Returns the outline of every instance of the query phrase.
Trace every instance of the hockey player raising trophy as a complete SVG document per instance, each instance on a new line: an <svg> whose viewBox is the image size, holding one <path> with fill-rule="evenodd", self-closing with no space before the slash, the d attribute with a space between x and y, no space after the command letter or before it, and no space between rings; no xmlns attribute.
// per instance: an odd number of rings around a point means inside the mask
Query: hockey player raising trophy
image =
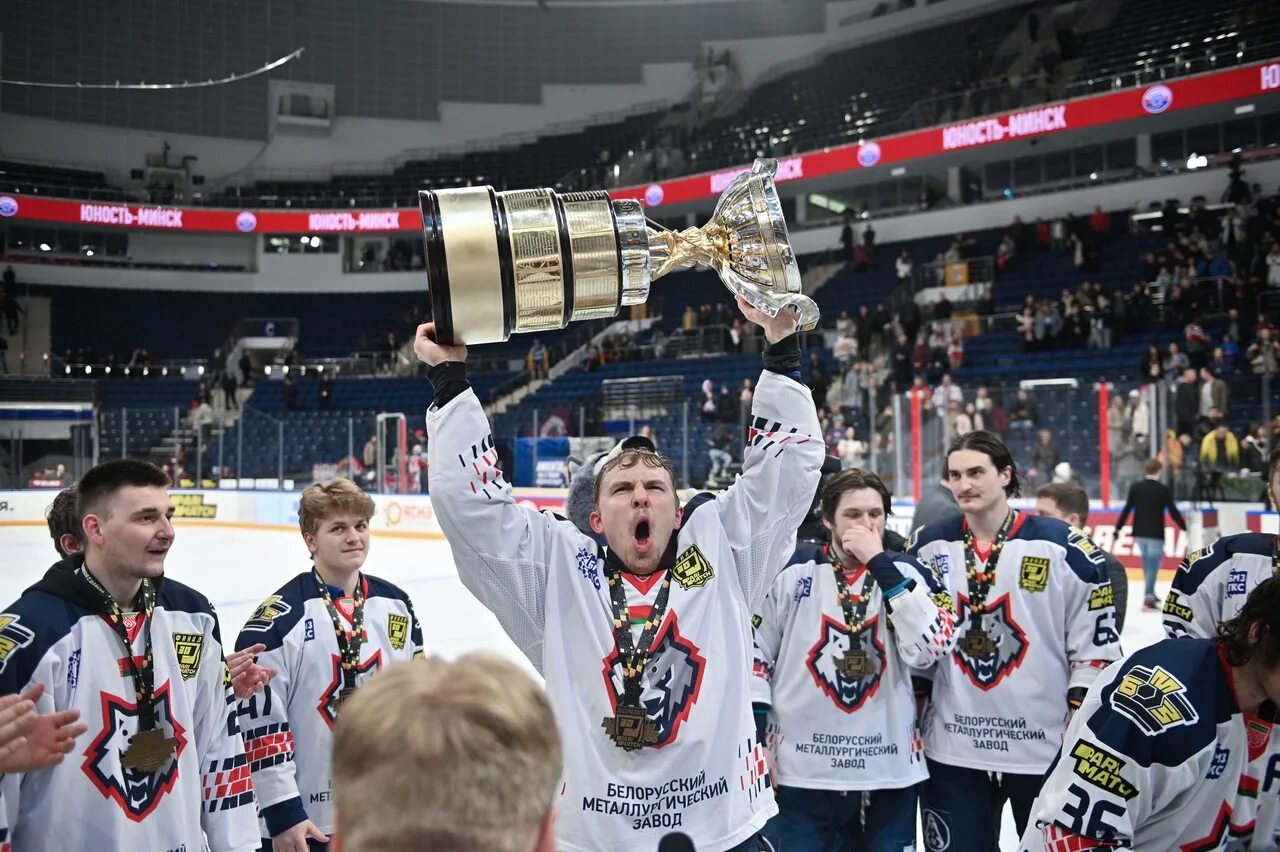
<svg viewBox="0 0 1280 852"><path fill-rule="evenodd" d="M565 771L556 802L560 850L653 850L667 833L683 832L701 852L759 849L759 831L777 809L751 711L751 615L794 547L795 534L816 489L824 450L811 394L798 380L800 352L796 309L785 306L774 318L739 298L738 305L747 319L761 326L767 341L740 478L724 492L698 494L681 507L672 468L645 437L628 438L596 467L589 536L567 519L516 504L499 464L484 411L466 379L467 347L438 343L435 323L418 326L414 351L427 365L436 396L427 416L432 502L463 582L497 617L505 631L544 677L565 746Z"/></svg>
<svg viewBox="0 0 1280 852"><path fill-rule="evenodd" d="M648 221L638 199L612 199L603 191L560 194L546 188L496 193L490 186L419 192L435 341L473 345L507 340L511 334L562 329L571 321L613 317L622 307L645 303L652 281L679 268L700 264L714 268L730 291L770 318L787 308L795 311L802 331L815 327L820 314L813 300L801 294L801 280L773 179L778 161L757 159L752 169L736 177L720 196L710 222L700 228L671 231Z"/></svg>

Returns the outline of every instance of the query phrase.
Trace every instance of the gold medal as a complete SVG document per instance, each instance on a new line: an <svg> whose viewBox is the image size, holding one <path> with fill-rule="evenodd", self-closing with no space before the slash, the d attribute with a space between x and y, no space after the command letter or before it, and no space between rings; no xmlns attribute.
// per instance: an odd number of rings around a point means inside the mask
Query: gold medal
<svg viewBox="0 0 1280 852"><path fill-rule="evenodd" d="M331 709L335 716L338 715L341 708L356 692L355 688L347 688L341 690L338 695L331 703Z"/></svg>
<svg viewBox="0 0 1280 852"><path fill-rule="evenodd" d="M869 657L856 643L838 659L835 665L838 672L846 678L860 678L871 674L873 670Z"/></svg>
<svg viewBox="0 0 1280 852"><path fill-rule="evenodd" d="M163 729L139 730L132 739L122 758L122 765L126 768L138 770L145 773L153 773L163 768L174 755L177 745L177 739L165 737Z"/></svg>
<svg viewBox="0 0 1280 852"><path fill-rule="evenodd" d="M984 629L970 628L961 639L962 650L970 656L979 659L986 659L996 654L996 646L994 641Z"/></svg>
<svg viewBox="0 0 1280 852"><path fill-rule="evenodd" d="M616 745L628 751L637 750L643 747L655 745L658 741L658 733L656 725L649 719L645 710L637 705L622 704L617 707L616 715L612 717L605 717L602 724L608 736L613 739Z"/></svg>

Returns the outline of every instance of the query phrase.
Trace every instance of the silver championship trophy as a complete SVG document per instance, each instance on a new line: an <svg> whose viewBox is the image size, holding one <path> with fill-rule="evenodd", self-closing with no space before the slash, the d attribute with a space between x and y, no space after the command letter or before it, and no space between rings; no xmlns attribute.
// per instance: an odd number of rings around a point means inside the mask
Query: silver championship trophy
<svg viewBox="0 0 1280 852"><path fill-rule="evenodd" d="M490 187L419 191L432 317L439 342L477 344L505 341L514 333L541 332L563 328L571 321L614 317L622 307L646 302L652 281L679 268L701 263L714 268L728 289L771 317L788 306L797 309L800 329L814 328L820 315L815 302L801 293L801 280L774 183L777 160L757 159L751 171L739 175L721 195L709 224L676 232L649 223L638 200L613 200L603 191L561 194L549 189L496 192Z"/></svg>

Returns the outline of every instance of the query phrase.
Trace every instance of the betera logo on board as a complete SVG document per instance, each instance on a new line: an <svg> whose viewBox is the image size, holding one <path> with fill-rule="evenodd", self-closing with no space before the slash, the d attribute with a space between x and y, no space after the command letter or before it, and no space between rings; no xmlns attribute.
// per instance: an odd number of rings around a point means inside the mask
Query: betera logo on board
<svg viewBox="0 0 1280 852"><path fill-rule="evenodd" d="M11 217L17 214L19 207L17 200L10 196L0 196L0 216Z"/></svg>
<svg viewBox="0 0 1280 852"><path fill-rule="evenodd" d="M648 186L645 191L644 196L644 201L647 206L654 207L659 206L665 198L665 192L663 188L660 184L655 183Z"/></svg>
<svg viewBox="0 0 1280 852"><path fill-rule="evenodd" d="M255 214L249 211L243 211L236 217L236 228L242 232L252 232L257 226L257 218Z"/></svg>
<svg viewBox="0 0 1280 852"><path fill-rule="evenodd" d="M1170 107L1173 101L1173 94L1171 89L1164 85L1156 85L1145 90L1142 95L1141 101L1143 109L1148 113L1157 114L1164 112Z"/></svg>
<svg viewBox="0 0 1280 852"><path fill-rule="evenodd" d="M872 141L865 143L859 147L857 158L860 165L867 168L874 166L879 162L882 152L878 143Z"/></svg>

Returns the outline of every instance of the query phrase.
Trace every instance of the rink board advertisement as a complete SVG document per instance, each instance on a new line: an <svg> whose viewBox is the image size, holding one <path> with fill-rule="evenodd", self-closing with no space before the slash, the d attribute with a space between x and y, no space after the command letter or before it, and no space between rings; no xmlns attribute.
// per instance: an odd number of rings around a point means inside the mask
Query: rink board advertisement
<svg viewBox="0 0 1280 852"><path fill-rule="evenodd" d="M192 521L251 527L298 529L298 492L282 492L174 489L169 492L175 509L174 516L176 524ZM428 495L373 494L375 513L370 522L371 531L398 534L443 537ZM0 491L0 526L45 524L47 511L58 491L51 489ZM531 489L514 489L513 495L517 503L540 510L564 511L565 493L563 489Z"/></svg>
<svg viewBox="0 0 1280 852"><path fill-rule="evenodd" d="M1245 517L1246 526L1248 531L1272 534L1280 534L1280 514L1270 511L1258 511L1254 510L1246 512Z"/></svg>
<svg viewBox="0 0 1280 852"><path fill-rule="evenodd" d="M171 490L177 523L196 522L256 527L298 529L298 492L203 490ZM370 525L373 532L408 536L443 537L429 495L372 494L376 509ZM1182 508L1191 532L1180 530L1166 518L1163 569L1173 571L1188 553L1219 537L1219 519L1217 509L1191 510ZM1128 524L1118 535L1115 526L1120 513L1117 509L1092 508L1085 530L1100 548L1115 555L1127 568L1140 569L1142 563ZM45 513L57 492L53 490L0 491L0 525L45 523ZM557 488L525 488L512 491L517 504L540 510L564 513L565 490ZM896 502L886 525L905 536L910 534L914 506ZM1248 530L1279 532L1276 513L1250 511L1245 514ZM1021 501L1015 501L1019 508L1028 509Z"/></svg>

